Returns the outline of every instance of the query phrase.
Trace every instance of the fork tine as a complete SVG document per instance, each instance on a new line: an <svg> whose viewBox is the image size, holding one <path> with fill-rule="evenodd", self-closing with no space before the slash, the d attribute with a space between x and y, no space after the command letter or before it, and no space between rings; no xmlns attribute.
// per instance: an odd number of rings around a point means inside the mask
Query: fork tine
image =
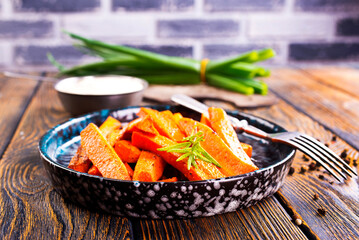
<svg viewBox="0 0 359 240"><path fill-rule="evenodd" d="M331 162L326 159L328 158L323 157L317 150L310 145L304 142L297 138L291 140L294 141L305 148L316 156L328 165L338 173L345 179L347 179L347 177Z"/></svg>
<svg viewBox="0 0 359 240"><path fill-rule="evenodd" d="M339 164L337 160L330 155L319 146L317 144L317 148L312 147L314 148L313 149L317 150L320 154L327 158L329 161L333 163L348 175L351 177L352 177L351 173L346 170L343 166ZM305 142L310 145L314 144L306 138L303 135L298 137L298 139ZM319 155L318 157L320 157Z"/></svg>
<svg viewBox="0 0 359 240"><path fill-rule="evenodd" d="M287 142L291 144L295 147L300 150L307 155L313 159L317 162L318 162L333 176L340 182L341 182L341 179L334 173L332 169L327 166L327 164L326 164L313 153L306 148L296 142L292 140L290 140Z"/></svg>
<svg viewBox="0 0 359 240"><path fill-rule="evenodd" d="M311 137L307 135L303 134L302 136L307 139L311 141L313 143L319 146L325 151L338 161L346 168L352 172L353 174L357 176L357 173L341 158L330 149L323 144L312 137Z"/></svg>

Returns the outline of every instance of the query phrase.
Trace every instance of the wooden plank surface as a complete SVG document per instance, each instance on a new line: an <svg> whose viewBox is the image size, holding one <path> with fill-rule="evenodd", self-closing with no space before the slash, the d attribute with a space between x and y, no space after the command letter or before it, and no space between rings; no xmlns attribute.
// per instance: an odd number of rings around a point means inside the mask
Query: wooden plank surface
<svg viewBox="0 0 359 240"><path fill-rule="evenodd" d="M130 235L130 226L127 219L102 214L83 209L65 201L53 188L46 174L37 150L37 145L40 137L45 131L69 117L62 108L51 84L43 83L24 115L9 147L0 162L0 183L1 187L0 198L0 206L2 210L0 214L0 235L2 239L107 239L128 239ZM9 110L13 107L9 105Z"/></svg>
<svg viewBox="0 0 359 240"><path fill-rule="evenodd" d="M201 239L289 239L307 239L300 229L292 223L291 219L275 198L271 197L252 207L238 211L234 213L229 213L207 218L200 218L185 220L133 220L132 225L134 229L134 234L136 239L194 239L192 240Z"/></svg>
<svg viewBox="0 0 359 240"><path fill-rule="evenodd" d="M359 96L359 71L358 69L343 67L324 67L326 68L320 67L322 68L310 68L302 69L303 72L307 74L311 78L318 81L323 84L331 86L349 94L353 97L358 98ZM358 104L357 106L353 106L353 107L359 108Z"/></svg>
<svg viewBox="0 0 359 240"><path fill-rule="evenodd" d="M0 155L1 157L11 139L15 130L24 111L35 89L37 82L30 80L15 78L10 79L0 74L0 111L1 115L0 120L0 130L1 134L0 143Z"/></svg>
<svg viewBox="0 0 359 240"><path fill-rule="evenodd" d="M326 84L323 84L313 79L300 71L291 69L274 70L272 77L267 80L272 91L291 105L295 107L299 112L304 112L342 138L358 150L359 150L359 107L354 107L359 105L359 98L356 98L349 94Z"/></svg>
<svg viewBox="0 0 359 240"><path fill-rule="evenodd" d="M36 239L40 238L53 239L63 238L84 239L108 238L121 239L131 237L131 232L137 233L138 225L145 230L142 234L148 238L157 236L161 238L184 237L190 237L194 239L219 239L223 237L240 236L245 239L282 238L290 238L294 236L300 239L306 239L298 227L293 224L281 206L274 198L266 200L254 207L235 213L216 217L199 219L170 221L135 220L131 223L128 219L90 211L71 204L62 198L52 187L39 158L37 151L37 144L41 135L48 129L69 117L64 111L50 83L43 83L24 115L9 147L0 164L0 183L2 187L0 194L0 209L9 209L0 213L0 235L6 238L19 238ZM164 222L163 228L158 229L158 222ZM214 226L216 231L209 232ZM135 226L133 232L131 226ZM202 230L198 231L200 225ZM144 224L149 227L144 228Z"/></svg>
<svg viewBox="0 0 359 240"><path fill-rule="evenodd" d="M321 168L303 173L299 173L302 166L308 166L311 162L303 161L302 154L298 153L293 165L296 171L292 176L288 176L284 185L278 193L288 201L292 208L296 210L313 231L322 239L340 239L344 236L345 239L359 239L359 182L358 177L353 178L342 183L337 182ZM254 114L276 122L291 131L299 131L316 137L324 143L329 143L332 150L339 154L345 149L348 149L348 153L351 158L351 166L358 171L357 167L353 166L353 159L357 159L359 156L358 152L338 137L336 142L331 141L333 134L327 130L319 123L312 120L313 115L322 122L331 122L332 118L336 118L333 113L337 108L332 109L324 103L322 105L323 97L326 93L322 91L322 85L315 80L311 79L304 75L299 71L291 70L282 70L279 72L275 72L272 78L268 81L270 88L285 100L270 108L247 111ZM326 86L325 91L329 91L336 95L344 96L342 92L331 87ZM327 211L326 216L321 216L316 212L319 207L324 207ZM309 105L314 105L328 108L327 112ZM316 192L320 196L316 202L313 197ZM324 175L324 180L320 179L318 175ZM299 88L302 83L305 89ZM335 121L340 121L339 115ZM345 123L350 126L350 120ZM321 110L320 114L316 112ZM303 78L304 82L300 82ZM346 110L339 110L343 112ZM287 100L290 104L286 103Z"/></svg>

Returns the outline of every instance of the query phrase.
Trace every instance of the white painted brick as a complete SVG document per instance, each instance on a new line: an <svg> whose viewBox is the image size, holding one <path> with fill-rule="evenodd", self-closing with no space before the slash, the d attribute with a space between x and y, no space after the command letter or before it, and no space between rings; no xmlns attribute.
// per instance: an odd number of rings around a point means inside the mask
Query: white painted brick
<svg viewBox="0 0 359 240"><path fill-rule="evenodd" d="M334 35L334 20L329 16L299 16L297 17L293 15L291 16L262 16L256 15L258 16L250 16L249 23L248 34L250 38L255 38L290 39L294 40L311 38L309 39L324 39L330 37Z"/></svg>
<svg viewBox="0 0 359 240"><path fill-rule="evenodd" d="M149 37L154 34L154 22L152 16L130 15L115 15L96 17L96 13L89 15L85 14L77 15L68 15L63 18L63 24L62 28L68 31L89 37L95 37L99 39L133 40L143 40Z"/></svg>
<svg viewBox="0 0 359 240"><path fill-rule="evenodd" d="M9 43L0 43L0 66L9 66L12 62L12 51L11 44Z"/></svg>

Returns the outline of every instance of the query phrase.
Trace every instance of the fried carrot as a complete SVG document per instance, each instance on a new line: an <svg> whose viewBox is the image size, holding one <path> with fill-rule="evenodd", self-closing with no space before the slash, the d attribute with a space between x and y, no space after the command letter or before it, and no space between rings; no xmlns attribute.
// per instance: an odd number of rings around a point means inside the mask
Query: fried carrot
<svg viewBox="0 0 359 240"><path fill-rule="evenodd" d="M121 159L122 161L130 163L136 163L141 153L141 151L136 147L131 144L132 143L126 140L121 140L117 142L116 141L115 147L116 148L114 148L117 154Z"/></svg>
<svg viewBox="0 0 359 240"><path fill-rule="evenodd" d="M185 130L187 135L191 135L194 131L194 130L203 132L204 141L199 144L222 166L219 169L224 175L228 176L232 176L242 174L253 171L258 169L252 162L245 152L241 159L236 155L214 131L207 126L194 120L188 118L184 118L179 121L179 125Z"/></svg>
<svg viewBox="0 0 359 240"><path fill-rule="evenodd" d="M241 143L242 148L251 159L252 156L252 149L253 149L251 145L241 142L240 145Z"/></svg>
<svg viewBox="0 0 359 240"><path fill-rule="evenodd" d="M182 114L180 113L174 113L173 116L174 119L177 124L178 124L178 121L182 118L183 118Z"/></svg>
<svg viewBox="0 0 359 240"><path fill-rule="evenodd" d="M103 177L126 180L130 180L130 177L126 168L124 164L115 151L109 144L105 138L102 134L99 128L94 124L90 123L85 129L81 131L81 145L85 150L88 156L91 161L99 170Z"/></svg>
<svg viewBox="0 0 359 240"><path fill-rule="evenodd" d="M114 118L110 116L101 124L101 126L99 128L103 135L103 136L107 137L110 133L116 129L119 129L121 126L121 122Z"/></svg>
<svg viewBox="0 0 359 240"><path fill-rule="evenodd" d="M185 136L184 134L178 126L174 119L172 115L170 117L168 113L166 113L162 114L156 110L147 108L141 108L138 114L140 116L145 116L149 115L151 118L153 122L154 127L157 129L160 134L171 139L175 141L181 141Z"/></svg>
<svg viewBox="0 0 359 240"><path fill-rule="evenodd" d="M92 175L101 176L102 176L102 175L96 166L92 165L88 171L88 174Z"/></svg>
<svg viewBox="0 0 359 240"><path fill-rule="evenodd" d="M128 166L130 165L126 162L124 162L124 164L129 174L129 175L131 178L132 179L134 172L132 168L130 167L132 166Z"/></svg>
<svg viewBox="0 0 359 240"><path fill-rule="evenodd" d="M208 118L205 114L202 113L201 116L200 122L210 127L211 127L211 124Z"/></svg>
<svg viewBox="0 0 359 240"><path fill-rule="evenodd" d="M158 135L159 133L156 129L153 124L153 122L150 116L146 116L134 126L134 129L145 132L146 133L152 134L154 135Z"/></svg>
<svg viewBox="0 0 359 240"><path fill-rule="evenodd" d="M133 180L142 181L152 182L156 181L162 176L166 163L161 157L153 153L146 151L142 151L134 170Z"/></svg>
<svg viewBox="0 0 359 240"><path fill-rule="evenodd" d="M248 156L245 151L244 151L236 133L230 122L226 113L223 109L211 107L208 109L210 125L212 128L227 145L239 158L247 162L251 162L250 158L248 158Z"/></svg>
<svg viewBox="0 0 359 240"><path fill-rule="evenodd" d="M84 149L83 149L80 144L76 153L71 160L68 166L68 167L72 169L80 172L87 173L91 165L92 164L87 155Z"/></svg>
<svg viewBox="0 0 359 240"><path fill-rule="evenodd" d="M181 172L190 180L201 180L219 178L227 176L220 172L216 166L210 163L204 162L200 160L198 162L198 168L191 166L188 171L187 164L187 160L179 161L175 161L182 155L179 153L163 151L158 151L158 149L174 145L176 142L166 137L159 135L152 135L139 132L135 131L132 136L132 144L137 147L141 149L147 150L160 156L169 164Z"/></svg>
<svg viewBox="0 0 359 240"><path fill-rule="evenodd" d="M171 177L173 178L163 179L158 181L165 182L177 182L178 180L178 178L176 177Z"/></svg>

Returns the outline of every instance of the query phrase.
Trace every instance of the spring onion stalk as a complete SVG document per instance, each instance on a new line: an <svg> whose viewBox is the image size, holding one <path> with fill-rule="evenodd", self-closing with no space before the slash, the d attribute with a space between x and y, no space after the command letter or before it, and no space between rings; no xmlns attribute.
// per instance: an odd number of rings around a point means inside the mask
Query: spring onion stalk
<svg viewBox="0 0 359 240"><path fill-rule="evenodd" d="M265 82L256 80L255 77L266 77L270 75L270 70L253 64L274 57L275 53L272 49L268 49L256 50L244 53L238 56L219 61L209 61L206 65L200 64L203 62L197 60L179 57L173 57L121 45L113 45L99 41L85 38L75 34L66 32L70 37L78 41L75 46L85 53L98 57L102 60L93 63L76 66L67 69L55 60L51 54L48 54L48 58L51 63L58 68L60 75L77 76L114 74L119 75L126 75L138 77L145 79L151 84L197 84L203 81L208 85L233 91L248 95L255 93L264 95L267 94L268 89Z"/></svg>

